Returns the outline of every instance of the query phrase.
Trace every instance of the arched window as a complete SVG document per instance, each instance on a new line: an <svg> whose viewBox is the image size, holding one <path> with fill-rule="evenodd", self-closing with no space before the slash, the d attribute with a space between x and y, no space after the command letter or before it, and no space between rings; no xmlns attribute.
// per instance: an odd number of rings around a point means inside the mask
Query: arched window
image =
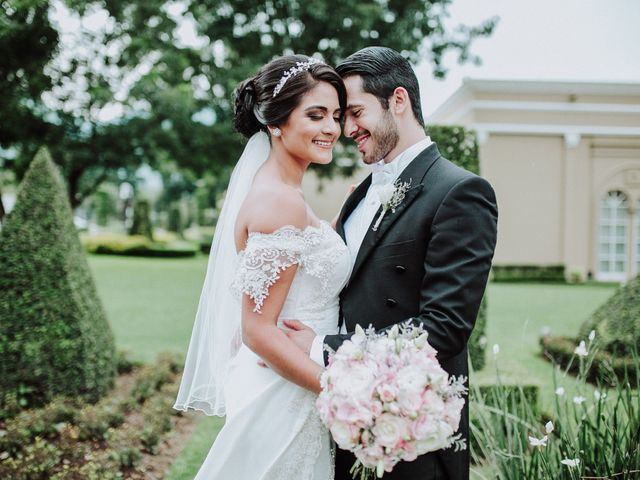
<svg viewBox="0 0 640 480"><path fill-rule="evenodd" d="M599 272L602 279L621 280L626 279L628 250L628 236L629 220L628 197L621 191L610 191L601 199L600 212L599 237Z"/></svg>

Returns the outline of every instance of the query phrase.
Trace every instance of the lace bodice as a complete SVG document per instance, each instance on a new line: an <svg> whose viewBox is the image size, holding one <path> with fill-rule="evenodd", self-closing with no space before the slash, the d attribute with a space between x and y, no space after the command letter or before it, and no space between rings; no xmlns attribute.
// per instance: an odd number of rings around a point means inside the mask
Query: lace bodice
<svg viewBox="0 0 640 480"><path fill-rule="evenodd" d="M347 247L339 236L328 223L322 221L318 227L309 226L302 230L292 226L284 226L269 234L254 232L250 232L245 249L238 253L238 263L232 286L235 295L247 294L255 304L254 311L260 312L269 293L269 288L277 282L281 272L293 265L299 266L280 315L280 319L297 319L313 327L317 333L330 333L336 328L337 322L338 296L350 275L351 264Z"/></svg>

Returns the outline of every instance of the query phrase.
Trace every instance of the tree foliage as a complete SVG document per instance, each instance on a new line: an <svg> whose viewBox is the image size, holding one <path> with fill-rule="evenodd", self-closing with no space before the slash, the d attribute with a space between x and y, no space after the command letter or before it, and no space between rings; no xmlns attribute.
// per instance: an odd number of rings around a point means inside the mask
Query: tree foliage
<svg viewBox="0 0 640 480"><path fill-rule="evenodd" d="M477 26L450 28L445 21L451 0L344 0L338 3L326 1L245 0L238 2L211 0L192 2L109 0L105 2L78 0L35 2L11 2L15 11L27 19L32 3L44 12L53 5L76 24L72 41L67 39L57 56L42 69L48 57L35 64L43 79L55 85L38 101L24 103L25 93L16 97L38 121L24 121L12 113L16 129L26 131L25 135L0 138L0 147L16 149L18 155L9 165L21 176L38 145L47 142L60 165L68 185L71 204L77 206L117 169L134 169L144 162L154 166L169 160L197 176L210 175L225 178L242 147L242 138L232 130L232 92L237 84L275 56L294 52L320 56L333 65L349 54L367 45L382 44L400 51L414 63L427 57L432 62L436 77L445 75L443 59L446 52L457 51L460 61L477 61L468 48L475 38L491 34L495 22L493 18ZM0 30L0 50L10 56L19 70L22 57ZM16 25L31 39L51 30L43 15L43 23L33 31L18 21ZM50 44L55 45L57 38L53 31ZM182 35L191 28L195 35Z"/></svg>

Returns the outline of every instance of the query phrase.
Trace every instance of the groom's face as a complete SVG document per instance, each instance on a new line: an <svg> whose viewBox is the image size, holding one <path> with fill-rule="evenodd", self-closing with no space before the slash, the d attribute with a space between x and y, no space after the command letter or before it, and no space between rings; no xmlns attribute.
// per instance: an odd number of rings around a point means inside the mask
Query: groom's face
<svg viewBox="0 0 640 480"><path fill-rule="evenodd" d="M383 159L389 162L388 154L397 146L399 139L399 132L394 118L389 109L384 109L378 98L374 95L363 91L361 76L353 75L344 79L347 92L347 108L345 116L345 123L344 134L352 139L357 143L358 149L363 156L364 163L371 164Z"/></svg>

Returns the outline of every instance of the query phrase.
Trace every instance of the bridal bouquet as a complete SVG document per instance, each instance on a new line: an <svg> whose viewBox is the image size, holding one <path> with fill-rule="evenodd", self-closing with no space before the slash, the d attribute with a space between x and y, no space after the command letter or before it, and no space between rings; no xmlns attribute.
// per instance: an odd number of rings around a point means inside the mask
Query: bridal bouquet
<svg viewBox="0 0 640 480"><path fill-rule="evenodd" d="M465 449L466 445L460 434L454 434L458 428L466 390L463 378L450 378L436 359L436 350L429 345L425 329L408 324L396 325L387 333L377 333L371 326L366 332L358 325L354 335L330 357L329 365L320 378L322 389L316 403L320 416L340 448L351 451L357 459L350 473L364 479L374 472L381 478L385 472L390 472L399 461L413 461L419 455L445 448Z"/></svg>

